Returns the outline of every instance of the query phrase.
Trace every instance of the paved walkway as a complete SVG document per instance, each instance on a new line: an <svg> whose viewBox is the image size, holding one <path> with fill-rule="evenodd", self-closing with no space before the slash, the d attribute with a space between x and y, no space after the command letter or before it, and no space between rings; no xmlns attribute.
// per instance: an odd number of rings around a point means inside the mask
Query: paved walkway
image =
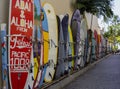
<svg viewBox="0 0 120 89"><path fill-rule="evenodd" d="M64 89L120 89L120 55L112 55L110 56L106 59L102 61L95 66L84 74L85 75L82 75L68 85L69 86L64 87Z"/></svg>

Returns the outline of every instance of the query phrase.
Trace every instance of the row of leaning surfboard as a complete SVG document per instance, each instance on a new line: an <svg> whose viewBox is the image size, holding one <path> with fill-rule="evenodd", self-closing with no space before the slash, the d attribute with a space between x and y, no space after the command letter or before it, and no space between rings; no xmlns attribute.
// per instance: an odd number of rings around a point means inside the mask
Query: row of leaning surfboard
<svg viewBox="0 0 120 89"><path fill-rule="evenodd" d="M79 10L75 10L72 16L71 20L71 24L69 24L69 14L62 15L56 16L54 9L51 4L47 3L41 4L40 0L37 0L31 1L31 9L27 9L27 3L25 8L23 3L28 1L27 0L21 1L11 2L14 0L11 0L10 5L11 6L10 11L10 16L8 36L7 33L7 28L6 24L1 24L1 30L2 58L2 71L3 89L36 89L41 88L44 83L49 83L67 74L74 72L74 70L77 70L84 67L88 64L95 61L97 59L106 55L105 53L108 47L107 42L107 41L102 35L98 35L96 30L94 30L94 33L90 28L89 30L87 26L86 17L81 19L81 15ZM33 24L31 28L27 26L21 25L22 28L22 26L28 30L24 32L23 32L17 28L20 28L17 23L18 19L16 20L11 16L13 15L17 16L13 10L15 8L17 8L15 11L19 9L21 13L20 15L23 20L26 16L29 20L33 21ZM28 12L26 10L30 11L31 10L31 13L23 15ZM20 3L21 3L21 7L19 8L19 2ZM22 25L24 22L21 21ZM22 8L22 4L23 6L24 8Z"/></svg>

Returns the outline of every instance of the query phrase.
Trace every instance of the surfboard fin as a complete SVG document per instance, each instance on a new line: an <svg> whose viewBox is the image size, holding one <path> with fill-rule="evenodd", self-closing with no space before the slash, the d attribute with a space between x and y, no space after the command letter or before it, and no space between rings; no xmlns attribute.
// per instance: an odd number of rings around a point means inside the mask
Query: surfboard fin
<svg viewBox="0 0 120 89"><path fill-rule="evenodd" d="M58 47L52 39L49 40L50 48L54 46L56 49Z"/></svg>
<svg viewBox="0 0 120 89"><path fill-rule="evenodd" d="M32 67L33 67L31 63L29 71L31 73L33 73Z"/></svg>
<svg viewBox="0 0 120 89"><path fill-rule="evenodd" d="M31 67L29 71L31 72L29 73L33 73L33 72Z"/></svg>
<svg viewBox="0 0 120 89"><path fill-rule="evenodd" d="M49 71L49 75L51 78L52 80L52 76L50 72Z"/></svg>
<svg viewBox="0 0 120 89"><path fill-rule="evenodd" d="M32 77L32 81L34 81L34 77L32 75L31 79Z"/></svg>
<svg viewBox="0 0 120 89"><path fill-rule="evenodd" d="M31 89L29 85L28 84L28 89Z"/></svg>

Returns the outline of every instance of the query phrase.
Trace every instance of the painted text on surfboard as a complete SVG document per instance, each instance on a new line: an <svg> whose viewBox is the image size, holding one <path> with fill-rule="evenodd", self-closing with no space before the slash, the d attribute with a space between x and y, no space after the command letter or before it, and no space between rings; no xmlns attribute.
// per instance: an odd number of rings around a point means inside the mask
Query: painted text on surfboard
<svg viewBox="0 0 120 89"><path fill-rule="evenodd" d="M34 3L29 2L32 0L27 0L26 2L23 0L16 0L16 2L14 8L16 8L20 10L21 10L20 13L20 17L14 16L13 15L11 21L11 25L14 24L16 26L18 26L16 30L18 30L22 32L27 32L28 29L25 28L32 28L33 26L33 21L28 19L26 19L25 12L25 11L30 12L32 12L32 4Z"/></svg>
<svg viewBox="0 0 120 89"><path fill-rule="evenodd" d="M11 40L10 41L14 43L12 44L11 44L10 48L13 49L16 47L19 48L31 48L31 42L29 41L25 41L26 39L26 37L22 36L24 37L15 36L11 37ZM19 39L20 38L22 39Z"/></svg>
<svg viewBox="0 0 120 89"><path fill-rule="evenodd" d="M11 37L10 35L10 63L9 61L10 65L10 71L13 72L24 72L28 73L28 70L30 63L31 54L32 44L30 39L32 35L33 25L33 7L34 9L33 4L33 0L12 0L11 14L12 12L10 19L10 31L11 29L10 33Z"/></svg>
<svg viewBox="0 0 120 89"><path fill-rule="evenodd" d="M11 65L11 73L13 70L13 72L17 71L26 72L28 70L29 66L28 66L30 62L29 59L29 52L21 52L17 51L19 52L15 51L12 51L11 55L12 53L12 57L10 61Z"/></svg>

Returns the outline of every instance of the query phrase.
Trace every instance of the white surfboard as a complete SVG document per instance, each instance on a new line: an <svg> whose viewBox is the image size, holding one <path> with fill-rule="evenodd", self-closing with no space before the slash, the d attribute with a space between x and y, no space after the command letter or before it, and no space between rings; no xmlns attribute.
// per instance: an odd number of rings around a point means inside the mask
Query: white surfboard
<svg viewBox="0 0 120 89"><path fill-rule="evenodd" d="M85 31L83 30L86 30L86 25L85 27L84 19L81 20L80 35L81 43L80 49L81 47L81 55L80 60L81 58L80 67L84 67L85 62L83 58L84 54L84 50L85 38Z"/></svg>
<svg viewBox="0 0 120 89"><path fill-rule="evenodd" d="M53 79L55 72L55 66L57 63L57 52L58 46L57 48L58 42L58 34L57 25L57 21L54 9L51 4L47 3L45 3L44 2L43 7L46 13L48 22L49 36L49 48L50 46L49 51L49 56L48 57L49 65L46 70L45 79L44 77L45 82L51 82Z"/></svg>

